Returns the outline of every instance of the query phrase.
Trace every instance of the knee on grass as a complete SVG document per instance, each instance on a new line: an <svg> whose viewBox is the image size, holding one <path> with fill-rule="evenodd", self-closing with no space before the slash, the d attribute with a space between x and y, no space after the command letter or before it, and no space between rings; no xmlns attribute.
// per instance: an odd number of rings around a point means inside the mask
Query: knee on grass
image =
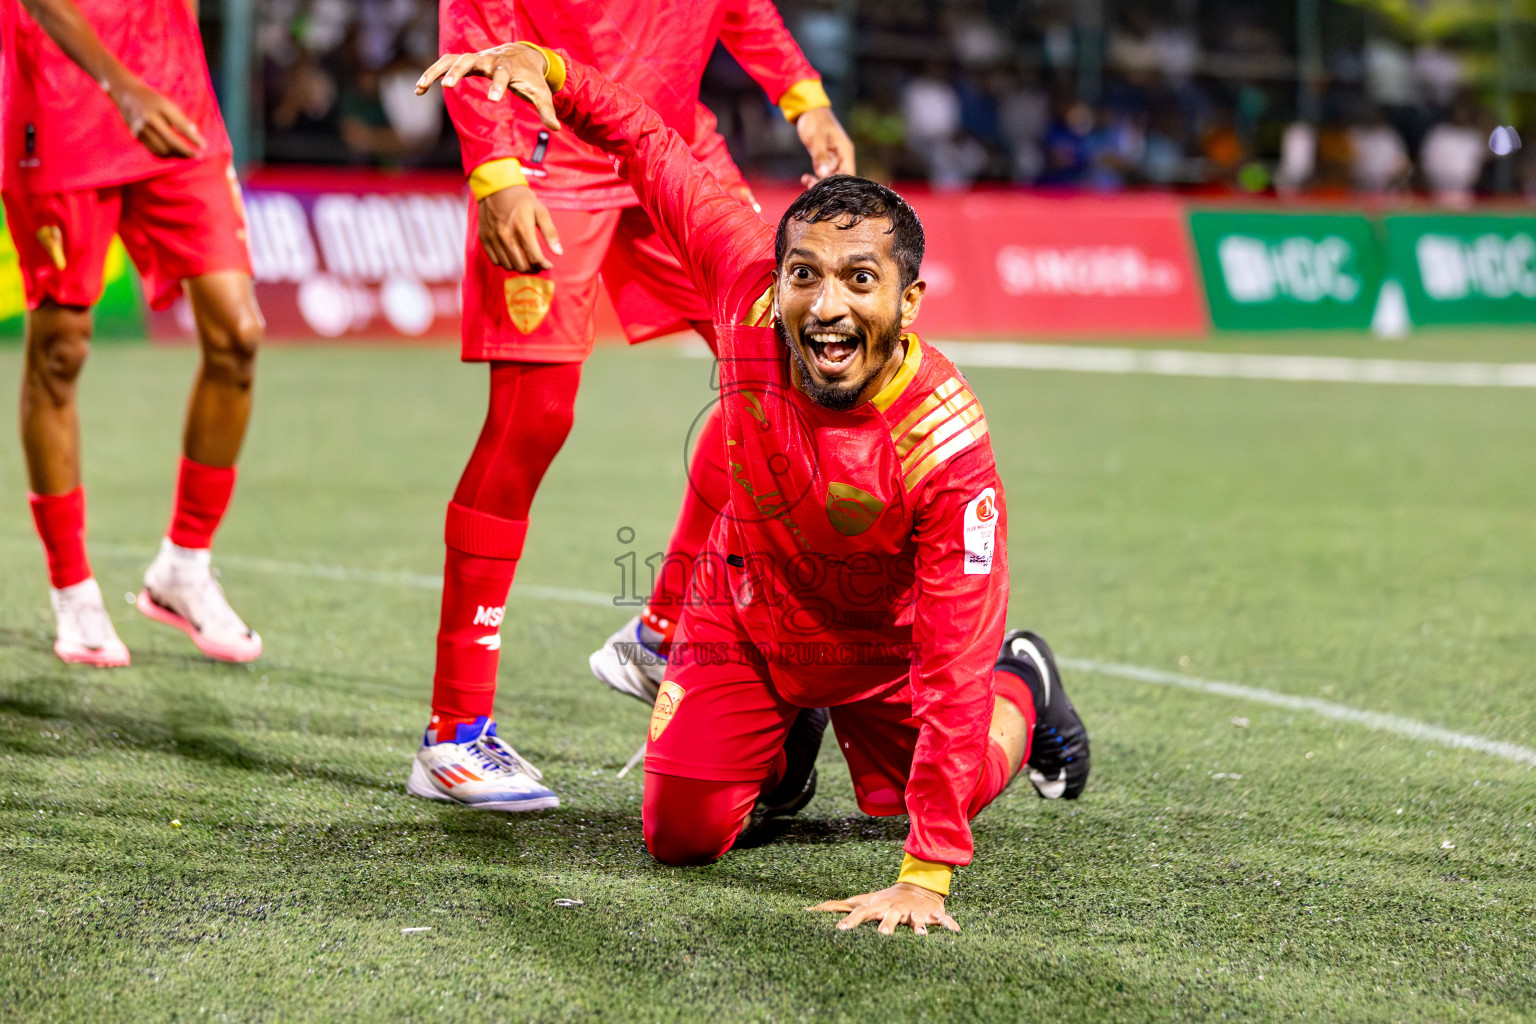
<svg viewBox="0 0 1536 1024"><path fill-rule="evenodd" d="M643 831L647 848L656 860L670 866L702 866L718 860L733 844L745 824L761 788L761 783L735 783L690 779L647 772L642 813Z"/></svg>

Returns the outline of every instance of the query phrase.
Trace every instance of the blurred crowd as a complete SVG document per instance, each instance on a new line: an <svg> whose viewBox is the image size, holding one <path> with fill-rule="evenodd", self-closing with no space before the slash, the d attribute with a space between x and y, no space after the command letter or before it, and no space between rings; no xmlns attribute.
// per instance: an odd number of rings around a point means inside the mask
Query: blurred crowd
<svg viewBox="0 0 1536 1024"><path fill-rule="evenodd" d="M1522 190L1536 199L1536 145L1498 166L1487 144L1495 122L1486 68L1451 45L1405 42L1365 7L1322 0L1321 47L1309 76L1299 58L1294 5L1208 0L1104 0L779 0L784 18L824 81L858 146L861 172L880 179L927 180L937 189L954 190L989 182L1111 191L1132 188L1295 194L1424 192L1454 205L1482 192ZM436 3L426 0L258 0L257 46L264 101L264 160L451 167L457 160L456 142L438 97L421 101L412 94L415 77L437 54ZM803 171L804 156L794 133L735 62L719 49L706 72L702 95L748 175L793 180Z"/></svg>
<svg viewBox="0 0 1536 1024"><path fill-rule="evenodd" d="M255 38L264 117L262 158L270 162L389 164L411 166L455 165L458 160L457 142L436 89L425 99L414 96L416 78L438 55L437 4L428 0L257 0Z"/></svg>

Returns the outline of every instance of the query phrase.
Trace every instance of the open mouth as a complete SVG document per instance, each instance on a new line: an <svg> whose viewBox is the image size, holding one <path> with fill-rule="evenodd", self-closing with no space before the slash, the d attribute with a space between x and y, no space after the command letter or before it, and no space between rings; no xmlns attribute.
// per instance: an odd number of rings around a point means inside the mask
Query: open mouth
<svg viewBox="0 0 1536 1024"><path fill-rule="evenodd" d="M836 332L806 332L805 337L815 370L825 377L838 377L850 369L860 349L859 336Z"/></svg>

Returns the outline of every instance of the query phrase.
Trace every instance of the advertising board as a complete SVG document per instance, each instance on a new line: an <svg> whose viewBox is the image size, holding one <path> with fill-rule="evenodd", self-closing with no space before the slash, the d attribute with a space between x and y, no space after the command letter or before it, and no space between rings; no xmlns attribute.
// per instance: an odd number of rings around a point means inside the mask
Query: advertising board
<svg viewBox="0 0 1536 1024"><path fill-rule="evenodd" d="M1401 213L1384 217L1388 262L1393 273L1403 284L1412 321L1420 325L1478 323L1493 324L1536 323L1536 216L1516 215Z"/></svg>
<svg viewBox="0 0 1536 1024"><path fill-rule="evenodd" d="M981 337L992 336L1124 338L1200 335L1209 327L1181 204L1168 196L1042 196L1003 191L948 195L912 190L907 195L923 222L927 245L922 274L929 284L917 327L922 333L943 337ZM771 223L797 194L789 190L765 190L759 197Z"/></svg>
<svg viewBox="0 0 1536 1024"><path fill-rule="evenodd" d="M1213 325L1222 330L1364 329L1369 326L1383 279L1383 262L1372 222L1362 214L1196 210L1189 212L1189 222L1204 279Z"/></svg>

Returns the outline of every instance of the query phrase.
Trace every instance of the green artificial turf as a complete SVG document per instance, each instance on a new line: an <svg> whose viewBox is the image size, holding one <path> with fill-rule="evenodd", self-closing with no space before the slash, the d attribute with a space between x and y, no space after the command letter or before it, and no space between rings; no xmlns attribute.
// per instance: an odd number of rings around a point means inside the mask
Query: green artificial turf
<svg viewBox="0 0 1536 1024"><path fill-rule="evenodd" d="M257 414L217 557L232 602L263 635L269 654L250 668L216 665L124 604L166 521L191 351L103 346L81 385L94 564L135 666L114 672L64 668L52 656L46 585L15 441L0 450L0 1019L71 1021L215 1020L968 1021L1516 1021L1536 1018L1536 773L1513 761L1252 702L1077 671L1066 682L1093 733L1093 782L1079 803L1045 803L1018 785L976 820L977 856L949 902L962 934L842 934L803 906L892 882L905 823L859 816L836 750L825 750L819 798L775 840L693 871L657 867L640 843L640 778L614 776L643 737L645 710L589 678L585 657L628 613L591 600L620 586L616 558L663 547L683 481L683 435L708 398L708 363L662 348L599 351L587 366L576 430L546 481L502 635L501 732L543 768L565 806L518 818L407 799L401 787L427 714L444 505L478 427L485 373L438 347L273 347L262 356ZM1536 738L1536 473L1536 391L1288 383L986 370L969 374L986 408L1010 504L1013 622L1040 630L1068 658L1109 660L1311 697L1527 746ZM1333 337L1230 339L1219 350L1536 361L1530 337L1437 335L1396 345ZM16 380L20 354L0 350L0 379Z"/></svg>

